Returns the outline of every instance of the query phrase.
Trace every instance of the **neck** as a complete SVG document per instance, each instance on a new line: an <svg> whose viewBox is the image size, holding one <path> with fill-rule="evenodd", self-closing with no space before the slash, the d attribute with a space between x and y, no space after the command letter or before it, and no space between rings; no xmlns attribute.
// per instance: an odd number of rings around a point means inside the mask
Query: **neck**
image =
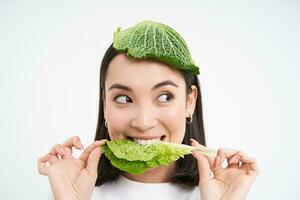
<svg viewBox="0 0 300 200"><path fill-rule="evenodd" d="M142 174L136 175L131 174L127 173L123 173L122 175L127 178L134 181L146 183L159 183L170 182L170 178L172 173L174 172L175 166L175 162L167 166L159 167L154 168L149 170Z"/></svg>

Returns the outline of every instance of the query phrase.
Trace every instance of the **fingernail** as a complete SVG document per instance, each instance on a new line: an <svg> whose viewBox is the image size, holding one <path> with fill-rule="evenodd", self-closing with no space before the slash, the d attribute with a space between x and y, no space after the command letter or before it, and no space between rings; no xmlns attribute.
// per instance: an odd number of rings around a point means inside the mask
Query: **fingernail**
<svg viewBox="0 0 300 200"><path fill-rule="evenodd" d="M234 162L237 163L239 162L240 158L239 154L238 157L237 155Z"/></svg>
<svg viewBox="0 0 300 200"><path fill-rule="evenodd" d="M190 137L190 141L193 142L197 142L195 139L191 138Z"/></svg>
<svg viewBox="0 0 300 200"><path fill-rule="evenodd" d="M79 147L80 149L84 149L84 148L81 142L79 142Z"/></svg>
<svg viewBox="0 0 300 200"><path fill-rule="evenodd" d="M232 157L229 161L228 163L231 164L235 162L236 158L237 157Z"/></svg>
<svg viewBox="0 0 300 200"><path fill-rule="evenodd" d="M62 156L63 154L60 149L59 151L58 149L57 154L57 155Z"/></svg>
<svg viewBox="0 0 300 200"><path fill-rule="evenodd" d="M239 156L238 155L234 155L236 156L232 157L232 159L230 159L229 164L235 163L235 162L239 160Z"/></svg>

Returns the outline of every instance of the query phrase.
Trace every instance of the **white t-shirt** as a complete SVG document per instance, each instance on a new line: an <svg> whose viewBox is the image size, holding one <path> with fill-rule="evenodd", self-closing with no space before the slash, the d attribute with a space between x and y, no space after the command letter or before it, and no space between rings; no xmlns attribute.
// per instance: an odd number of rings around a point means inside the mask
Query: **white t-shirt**
<svg viewBox="0 0 300 200"><path fill-rule="evenodd" d="M91 200L96 200L155 200L200 200L200 191L198 186L188 190L181 187L175 184L169 183L145 183L133 181L121 175L116 181L108 182L100 186L95 187ZM53 200L53 197L51 193L47 199Z"/></svg>
<svg viewBox="0 0 300 200"><path fill-rule="evenodd" d="M121 175L116 181L112 181L95 188L92 196L92 200L142 200L140 199L147 200L200 200L200 191L198 185L189 190L185 189L175 184L169 183L143 183L130 180L125 177Z"/></svg>

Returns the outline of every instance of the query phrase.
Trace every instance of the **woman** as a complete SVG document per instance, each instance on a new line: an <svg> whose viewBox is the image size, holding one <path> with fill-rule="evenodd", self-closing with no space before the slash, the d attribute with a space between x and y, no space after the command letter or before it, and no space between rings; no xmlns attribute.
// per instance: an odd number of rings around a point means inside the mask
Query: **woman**
<svg viewBox="0 0 300 200"><path fill-rule="evenodd" d="M145 21L123 31L117 30L114 36L114 43L107 51L102 61L100 76L100 96L98 125L94 142L86 148L79 158L73 158L71 148L84 149L78 136L72 137L61 144L55 145L48 154L38 159L39 173L48 176L55 199L142 199L199 199L206 200L231 199L245 199L248 192L258 173L258 168L255 160L240 151L219 148L215 157L208 157L198 152L194 153L168 165L151 169L140 175L133 175L119 170L112 166L107 158L100 155L99 146L104 145L107 140L126 139L132 139L142 145L160 140L175 143L181 143L195 146L206 145L202 116L201 92L197 76L199 70L192 61L185 43L181 36L168 26L150 21ZM222 163L226 160L228 165L223 168Z"/></svg>

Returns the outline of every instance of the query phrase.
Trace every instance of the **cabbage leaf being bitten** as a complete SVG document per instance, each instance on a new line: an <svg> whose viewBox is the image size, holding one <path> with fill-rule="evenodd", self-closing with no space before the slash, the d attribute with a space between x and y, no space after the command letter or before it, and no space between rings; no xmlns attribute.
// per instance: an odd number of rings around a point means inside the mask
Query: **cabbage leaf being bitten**
<svg viewBox="0 0 300 200"><path fill-rule="evenodd" d="M151 21L147 20L148 21L143 21L132 27L122 30L119 28L115 31L114 35L113 46L116 51L125 52L130 56L139 59L155 59L163 62L171 66L180 70L189 71L196 75L200 74L199 73L199 69L194 63L191 57L189 50L185 41L175 30L168 26L164 24Z"/></svg>
<svg viewBox="0 0 300 200"><path fill-rule="evenodd" d="M107 141L105 145L101 148L107 158L109 159L112 165L121 170L133 174L139 174L143 173L147 170L159 166L165 166L172 162L173 162L186 155L192 153L192 151L197 150L201 151L205 155L210 156L215 155L215 151L208 149L204 146L196 147L191 146L182 144L169 143L160 141L152 144L144 145L139 144L131 140L119 140Z"/></svg>

